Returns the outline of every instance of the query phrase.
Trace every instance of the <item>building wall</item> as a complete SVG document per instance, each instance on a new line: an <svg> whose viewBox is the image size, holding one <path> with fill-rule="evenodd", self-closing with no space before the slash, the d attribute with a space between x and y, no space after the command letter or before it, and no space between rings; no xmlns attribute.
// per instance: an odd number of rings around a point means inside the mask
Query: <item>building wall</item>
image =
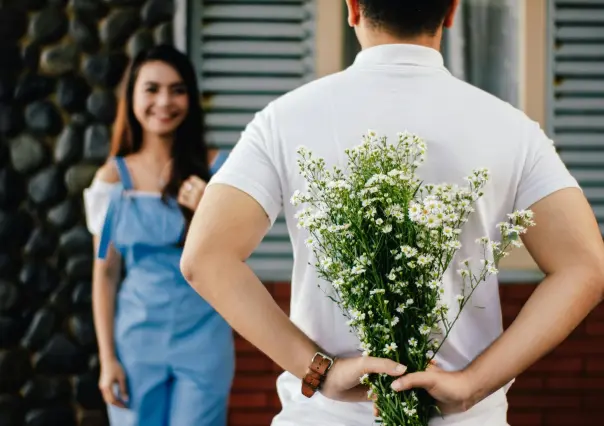
<svg viewBox="0 0 604 426"><path fill-rule="evenodd" d="M81 194L108 153L110 130L116 107L115 89L131 55L143 47L172 40L172 18L174 4L172 0L96 0L46 1L0 0L0 426L98 426L106 424L104 404L97 389L99 367L91 315L92 240L84 225Z"/></svg>

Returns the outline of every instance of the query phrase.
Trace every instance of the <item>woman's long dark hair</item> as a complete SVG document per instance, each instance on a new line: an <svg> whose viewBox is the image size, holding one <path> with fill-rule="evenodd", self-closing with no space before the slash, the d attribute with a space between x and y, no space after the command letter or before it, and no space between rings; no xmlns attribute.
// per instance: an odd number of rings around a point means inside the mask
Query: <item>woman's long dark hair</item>
<svg viewBox="0 0 604 426"><path fill-rule="evenodd" d="M170 178L161 193L164 200L169 196L176 197L180 187L185 179L192 175L196 175L207 182L210 177L207 147L204 140L203 115L200 102L195 71L188 57L170 45L159 45L140 52L132 61L126 73L122 86L122 93L113 130L113 134L110 153L110 158L116 156L125 156L139 151L142 145L143 130L134 113L132 103L134 87L140 68L146 63L152 61L161 61L173 67L181 77L186 87L189 104L187 115L175 132L171 155L172 161L172 168ZM188 227L193 213L188 208L181 208L186 219Z"/></svg>

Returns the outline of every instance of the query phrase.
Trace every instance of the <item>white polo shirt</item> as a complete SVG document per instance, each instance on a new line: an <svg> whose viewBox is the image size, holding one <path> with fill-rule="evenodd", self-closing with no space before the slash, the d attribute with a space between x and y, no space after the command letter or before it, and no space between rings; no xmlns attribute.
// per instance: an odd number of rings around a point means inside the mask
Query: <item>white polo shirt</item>
<svg viewBox="0 0 604 426"><path fill-rule="evenodd" d="M359 353L359 341L349 330L339 309L316 284L322 283L313 267L312 252L304 245L307 231L296 228L295 207L288 201L295 190L305 189L305 183L298 170L296 150L301 144L325 159L328 168L333 165L346 166L344 150L360 143L362 136L369 128L394 139L397 132L407 130L423 137L427 144L427 159L417 172L428 183L448 182L464 185L463 178L475 168L486 167L491 170L491 178L461 236L462 248L444 277L445 299L453 308L463 282L455 272L459 260L470 257L480 259L481 253L474 241L481 236L499 239L496 224L516 209L525 209L542 198L562 188L579 186L558 156L552 142L536 123L519 110L487 93L453 77L444 66L441 54L431 48L400 44L374 47L360 52L352 66L341 72L312 82L277 99L256 115L247 127L227 161L211 182L231 185L249 194L264 208L272 222L283 208L295 255L291 284L291 321L328 352L339 356ZM477 289L436 359L445 370L461 370L502 333L502 321L497 278L491 278ZM300 395L300 380L285 372L278 380L278 390L284 409L272 426L301 425L342 426L371 425L373 420L371 403L354 404L331 401L320 395L307 399ZM506 394L502 389L466 413L436 420L433 425L493 426L506 425Z"/></svg>

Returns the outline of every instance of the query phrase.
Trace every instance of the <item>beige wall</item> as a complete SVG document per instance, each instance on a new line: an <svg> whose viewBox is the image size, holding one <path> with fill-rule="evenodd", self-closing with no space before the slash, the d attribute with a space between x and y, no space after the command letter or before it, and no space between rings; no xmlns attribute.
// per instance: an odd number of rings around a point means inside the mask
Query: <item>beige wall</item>
<svg viewBox="0 0 604 426"><path fill-rule="evenodd" d="M523 9L521 15L521 49L522 54L521 67L521 81L520 92L521 106L528 116L537 121L545 128L546 104L545 84L546 62L546 0L525 0L521 2ZM344 52L343 27L346 23L343 5L343 0L317 0L316 67L318 77L342 70ZM538 270L537 266L525 248L513 250L508 258L501 263L501 269L524 270Z"/></svg>

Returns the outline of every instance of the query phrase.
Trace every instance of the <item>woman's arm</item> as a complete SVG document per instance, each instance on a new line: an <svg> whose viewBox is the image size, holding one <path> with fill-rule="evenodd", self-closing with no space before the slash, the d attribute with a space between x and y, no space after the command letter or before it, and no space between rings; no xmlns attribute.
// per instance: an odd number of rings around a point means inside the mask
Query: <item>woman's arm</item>
<svg viewBox="0 0 604 426"><path fill-rule="evenodd" d="M108 251L106 259L95 259L93 268L92 299L94 321L99 349L100 362L115 360L114 336L113 333L116 293L120 275L120 261L119 254L111 246ZM95 250L98 246L99 237L94 237Z"/></svg>

